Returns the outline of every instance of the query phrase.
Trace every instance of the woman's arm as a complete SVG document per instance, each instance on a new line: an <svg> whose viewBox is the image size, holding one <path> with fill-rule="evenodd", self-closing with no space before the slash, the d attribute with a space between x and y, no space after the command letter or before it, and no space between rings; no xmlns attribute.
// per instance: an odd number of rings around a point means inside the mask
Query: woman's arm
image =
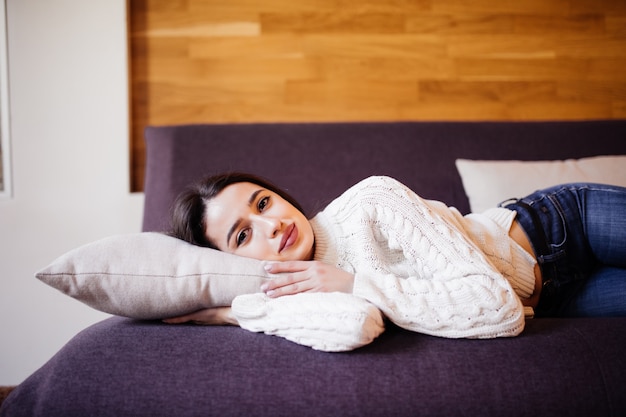
<svg viewBox="0 0 626 417"><path fill-rule="evenodd" d="M524 316L520 301L504 278L470 274L441 281L431 281L416 277L400 278L392 274L380 275L361 273L353 275L334 267L311 261L298 263L273 263L268 272L279 275L261 288L271 298L307 292L350 292L347 288L352 288L356 279L360 285L354 293L375 305L393 322L403 328L422 333L445 337L489 338L507 336L515 336L524 329ZM344 275L351 278L345 281L332 279ZM320 276L314 273L324 269L329 270ZM338 274L334 275L329 272L337 270Z"/></svg>
<svg viewBox="0 0 626 417"><path fill-rule="evenodd" d="M231 307L214 307L197 311L193 313L176 317L164 319L163 322L170 324L180 324L190 322L195 324L210 325L239 325L239 324L232 311Z"/></svg>

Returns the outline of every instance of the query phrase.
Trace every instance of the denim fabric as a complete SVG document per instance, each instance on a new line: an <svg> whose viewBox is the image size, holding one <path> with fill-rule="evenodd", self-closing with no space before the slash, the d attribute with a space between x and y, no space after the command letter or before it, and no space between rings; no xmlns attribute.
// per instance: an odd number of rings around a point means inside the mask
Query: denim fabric
<svg viewBox="0 0 626 417"><path fill-rule="evenodd" d="M573 317L578 316L626 316L626 188L588 183L574 183L561 185L535 192L526 197L512 202L504 207L517 211L518 221L527 234L534 250L543 275L543 287L540 302L535 312L537 316Z"/></svg>

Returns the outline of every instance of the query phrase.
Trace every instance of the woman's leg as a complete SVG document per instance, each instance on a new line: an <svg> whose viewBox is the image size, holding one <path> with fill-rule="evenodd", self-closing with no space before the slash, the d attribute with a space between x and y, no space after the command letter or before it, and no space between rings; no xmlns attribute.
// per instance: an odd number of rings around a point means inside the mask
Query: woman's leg
<svg viewBox="0 0 626 417"><path fill-rule="evenodd" d="M559 316L626 316L626 191L622 188L590 185L579 191L584 229L590 247L598 263L587 279L573 289L570 294L565 295L558 312Z"/></svg>
<svg viewBox="0 0 626 417"><path fill-rule="evenodd" d="M626 268L626 189L619 187L592 185L585 189L581 190L583 205L583 217L586 236L594 255L601 264Z"/></svg>
<svg viewBox="0 0 626 417"><path fill-rule="evenodd" d="M570 294L566 295L558 310L557 315L564 317L591 317L614 316L626 316L626 269L614 267L602 266L592 273L592 275L578 288L573 289Z"/></svg>

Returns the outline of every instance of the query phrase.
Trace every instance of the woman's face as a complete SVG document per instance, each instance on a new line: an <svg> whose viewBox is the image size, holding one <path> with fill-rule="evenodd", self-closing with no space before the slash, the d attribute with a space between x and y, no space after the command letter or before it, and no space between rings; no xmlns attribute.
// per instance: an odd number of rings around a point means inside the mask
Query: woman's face
<svg viewBox="0 0 626 417"><path fill-rule="evenodd" d="M275 261L300 260L311 260L313 253L314 235L308 218L280 196L258 185L246 182L229 185L208 202L205 215L206 226L205 235L222 251L255 259Z"/></svg>

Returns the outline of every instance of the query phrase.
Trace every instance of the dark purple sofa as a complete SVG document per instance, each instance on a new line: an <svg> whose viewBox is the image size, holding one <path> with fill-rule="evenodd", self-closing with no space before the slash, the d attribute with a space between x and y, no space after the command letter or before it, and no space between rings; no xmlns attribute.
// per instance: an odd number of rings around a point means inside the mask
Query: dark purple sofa
<svg viewBox="0 0 626 417"><path fill-rule="evenodd" d="M0 416L386 416L626 416L626 318L558 319L529 319L523 334L515 338L487 340L452 340L411 333L392 326L369 346L348 353L324 353L278 338L231 327L174 326L114 317L83 330L48 362L13 391L0 410ZM267 177L290 190L312 214L356 181L375 173L394 176L427 198L440 199L466 213L470 208L454 163L455 158L545 160L626 153L626 121L591 121L587 122L519 123L370 123L208 125L148 128L144 231L167 230L169 205L183 186L205 174L230 170L250 171Z"/></svg>

